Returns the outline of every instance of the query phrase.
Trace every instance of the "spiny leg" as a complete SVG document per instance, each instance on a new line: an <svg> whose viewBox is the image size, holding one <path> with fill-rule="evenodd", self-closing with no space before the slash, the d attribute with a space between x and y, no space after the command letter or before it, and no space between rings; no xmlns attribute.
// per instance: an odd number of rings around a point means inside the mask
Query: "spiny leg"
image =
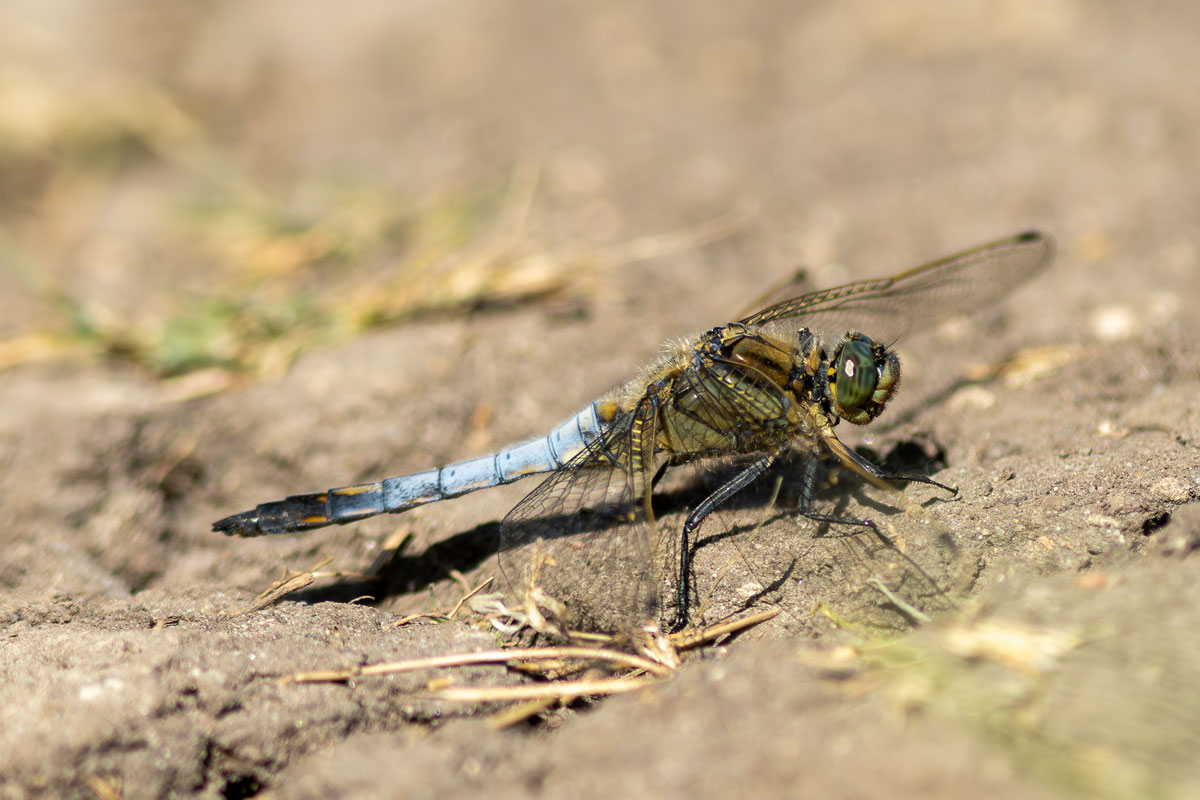
<svg viewBox="0 0 1200 800"><path fill-rule="evenodd" d="M940 483L923 474L917 473L889 473L848 447L834 436L826 441L835 456L842 461L844 465L877 482L901 481L931 485L949 492L953 495L957 495L958 489Z"/></svg>
<svg viewBox="0 0 1200 800"><path fill-rule="evenodd" d="M930 485L946 491L955 496L958 494L958 489L938 482L921 473L893 473L885 472L864 458L861 463L868 466L871 474L885 481L893 482L900 481Z"/></svg>
<svg viewBox="0 0 1200 800"><path fill-rule="evenodd" d="M693 534L707 516L767 471L783 452L778 452L761 456L711 494L689 514L681 534L676 618L670 629L673 633L685 627L688 621L690 598L690 573L691 561L690 544ZM798 512L807 518L817 522L855 526L868 529L885 545L895 549L895 543L872 520L843 517L812 511L812 502L815 496L819 459L814 457L805 460L801 477ZM912 473L888 473L851 450L846 454L865 472L881 481L907 481L935 486L956 495L958 490L940 483L924 475ZM902 557L932 584L936 585L923 569L902 552ZM661 468L654 481L662 477Z"/></svg>
<svg viewBox="0 0 1200 800"><path fill-rule="evenodd" d="M690 551L691 535L709 514L762 475L777 460L779 452L761 456L734 477L711 494L689 514L681 532L679 551L679 565L676 619L671 626L671 632L682 630L688 623L688 608L690 600L690 585L689 580L691 556Z"/></svg>

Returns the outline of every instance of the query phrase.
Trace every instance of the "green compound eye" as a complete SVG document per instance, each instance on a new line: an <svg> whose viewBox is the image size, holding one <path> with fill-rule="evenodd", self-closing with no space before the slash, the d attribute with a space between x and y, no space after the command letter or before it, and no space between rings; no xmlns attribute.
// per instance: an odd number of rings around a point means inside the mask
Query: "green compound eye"
<svg viewBox="0 0 1200 800"><path fill-rule="evenodd" d="M875 389L877 381L876 364L870 346L860 340L850 340L843 346L836 364L836 399L844 409L857 409L871 397Z"/></svg>

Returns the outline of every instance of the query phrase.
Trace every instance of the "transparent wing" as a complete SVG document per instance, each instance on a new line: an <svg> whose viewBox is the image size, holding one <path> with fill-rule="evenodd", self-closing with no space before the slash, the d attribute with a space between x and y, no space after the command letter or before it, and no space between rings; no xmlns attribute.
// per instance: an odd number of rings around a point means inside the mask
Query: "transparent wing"
<svg viewBox="0 0 1200 800"><path fill-rule="evenodd" d="M886 532L878 533L851 526L806 520L785 506L778 510L796 519L795 534L785 542L772 536L755 543L725 534L739 529L739 522L761 515L761 507L749 512L735 499L728 509L718 509L713 520L701 526L693 545L708 542L696 555L693 614L707 611L704 598L716 599L715 607L727 613L746 597L745 586L757 584L761 591L751 593L751 599L794 590L796 585L781 576L800 573L805 599L788 604L795 609L816 602L834 602L852 619L893 626L909 615L909 608L928 613L946 606L942 581L949 576L950 556L926 535L915 537L906 529L902 539L921 546L906 553ZM727 384L696 374L687 382L690 419L722 423L742 436L753 435L766 447L773 442L772 431L779 433L777 447L789 446L795 459L825 461L838 473L858 475L814 437L791 438L797 431L778 427L781 418L771 410L786 405L783 392L769 383L737 382L745 391L732 390ZM678 564L677 539L660 520L660 561ZM880 513L895 504L895 497L874 495L869 507ZM792 503L803 506L815 498L799 499L794 490L805 491L802 480L791 482ZM837 517L858 519L855 513L840 509L820 509ZM715 362L712 373L722 367L741 368L735 362ZM758 535L755 524L741 526L751 539ZM793 461L789 474L803 473L806 469ZM663 591L674 582L673 570L662 582ZM716 580L705 583L709 576L719 576ZM860 487L870 495L869 484Z"/></svg>
<svg viewBox="0 0 1200 800"><path fill-rule="evenodd" d="M788 508L797 487L784 481L781 506L771 512L762 504L740 511L732 509L713 523L712 531L738 531L739 535L722 537L697 553L696 575L721 575L721 581L710 587L699 586L701 598L711 590L710 606L720 617L742 604L749 608L764 601L778 603L793 614L822 605L834 616L852 625L866 625L884 630L903 630L921 619L920 614L932 615L953 608L953 600L969 587L970 560L963 558L954 545L951 528L938 518L941 508L900 511L894 499L854 480L841 489L823 489L816 505L823 512L853 518L869 518L878 524L882 536L860 527L814 522ZM909 496L937 498L930 489ZM759 496L768 495L769 485L759 489ZM762 520L767 525L760 532L755 525Z"/></svg>
<svg viewBox="0 0 1200 800"><path fill-rule="evenodd" d="M766 376L748 372L731 381L741 364L720 361L684 371L669 399L647 394L576 458L547 478L503 519L500 565L516 602L543 594L565 605L572 628L619 632L659 615L659 589L671 585L678 556L676 536L657 527L649 498L656 465L656 428L660 413L667 415L676 438L712 441L714 432L731 431L729 452L746 454L776 449L798 433L781 423L785 397ZM893 276L800 295L770 306L740 321L791 341L799 325L839 334L854 326L880 341L897 338L918 322L929 323L978 308L1038 273L1050 261L1052 240L1039 233L1028 233L982 246ZM889 586L925 593L938 590L918 566L886 542L856 534L838 543L844 572L862 591L869 579L889 577ZM804 458L823 458L819 444L797 448ZM689 453L658 454L659 461ZM694 454L714 455L711 449Z"/></svg>
<svg viewBox="0 0 1200 800"><path fill-rule="evenodd" d="M1028 232L977 247L909 270L891 277L858 281L829 289L805 293L769 306L739 321L749 326L763 326L778 333L804 326L827 334L840 335L849 329L859 329L877 341L895 341L916 324L931 325L954 315L972 311L1007 293L1045 268L1053 252L1053 240L1040 232Z"/></svg>
<svg viewBox="0 0 1200 800"><path fill-rule="evenodd" d="M536 590L566 606L570 628L621 633L657 616L658 545L650 499L654 462L656 408L653 397L645 397L632 412L620 417L588 448L551 475L512 509L502 522L500 563L513 600L520 604Z"/></svg>

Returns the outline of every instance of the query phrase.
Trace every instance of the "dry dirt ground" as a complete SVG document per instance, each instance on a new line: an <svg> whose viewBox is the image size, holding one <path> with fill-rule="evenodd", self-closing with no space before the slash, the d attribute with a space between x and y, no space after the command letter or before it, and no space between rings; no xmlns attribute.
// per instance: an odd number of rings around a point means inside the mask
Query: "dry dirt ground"
<svg viewBox="0 0 1200 800"><path fill-rule="evenodd" d="M0 797L429 797L488 796L1193 797L1200 795L1200 317L1200 137L1200 5L1181 2L690 2L162 3L131 0L114 4L9 2L0 16L0 624ZM488 720L508 704L454 701L430 689L530 682L498 665L299 685L280 676L494 648L498 638L472 614L395 626L405 614L450 609L466 585L495 573L495 524L530 486L519 484L307 536L236 540L210 532L212 520L285 495L428 468L538 434L654 357L660 342L723 322L800 264L818 286L887 272L1033 226L1055 235L1055 265L993 312L900 343L906 387L866 443L879 458L916 459L960 494L910 486L901 502L873 497L842 480L820 502L885 522L950 597L922 624L867 588L856 544L787 512L789 465L776 507L762 486L706 525L696 573L702 589L729 562L702 620L779 607L774 620L687 658L671 679L629 695L568 705L499 731ZM262 609L245 611L285 568L303 571L328 559L327 577ZM664 524L676 523L709 480L697 475L665 487ZM374 582L359 579L394 532L412 537Z"/></svg>

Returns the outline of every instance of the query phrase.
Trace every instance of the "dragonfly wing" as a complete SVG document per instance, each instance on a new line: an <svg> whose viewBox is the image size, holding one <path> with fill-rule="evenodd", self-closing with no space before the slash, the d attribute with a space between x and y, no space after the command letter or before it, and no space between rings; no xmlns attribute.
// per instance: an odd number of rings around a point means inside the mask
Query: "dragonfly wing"
<svg viewBox="0 0 1200 800"><path fill-rule="evenodd" d="M877 341L895 341L917 324L928 326L955 315L970 312L1003 295L1045 268L1053 252L1053 241L1043 233L1029 232L987 244L920 266L890 277L857 281L830 289L806 293L774 304L739 321L749 326L764 326L779 334L803 326L828 335L839 336L850 329L859 329Z"/></svg>
<svg viewBox="0 0 1200 800"><path fill-rule="evenodd" d="M792 583L779 581L778 576L797 568L805 591L821 588L812 599L839 604L852 615L863 610L874 623L894 624L896 610L907 619L912 608L927 612L945 607L943 585L952 559L941 549L942 539L928 534L927 520L910 535L908 514L899 515L899 541L884 532L893 524L882 520L879 530L864 530L855 515L833 509L819 525L795 513L797 524L786 545L774 534L757 544L741 537L707 536L703 526L692 545L709 541L713 548L701 547L695 552L696 600L712 597L719 609L738 602L748 581L759 584L763 593L792 591ZM735 362L718 360L702 375L688 376L687 406L691 423L720 424L743 437L756 437L764 450L791 447L794 458L785 460L786 497L801 508L810 508L811 476L816 474L812 460L826 461L835 473L851 472L868 483L848 482L855 496L867 492L862 498L874 517L897 504L894 488L861 467L839 439L788 438L796 433L783 424L788 397L768 380L756 381L747 376L733 383L711 379L723 369L746 369ZM659 558L666 563L678 563L677 539L663 530ZM716 509L717 517L734 516L719 524L707 524L708 532L736 529L744 512ZM854 525L829 525L828 515L845 519ZM787 569L762 569L767 562L792 564ZM928 545L907 551L901 547L910 540ZM722 576L716 584L703 585L704 575ZM887 490L881 497L870 491L871 485ZM757 538L757 526L749 525L750 537ZM687 420L676 420L676 428L684 428ZM761 511L753 511L749 518L760 516Z"/></svg>
<svg viewBox="0 0 1200 800"><path fill-rule="evenodd" d="M655 465L656 404L649 395L632 411L621 416L585 450L547 478L508 513L501 525L500 564L512 598L519 605L539 598L538 592L564 604L569 627L597 631L622 632L657 617L657 543L650 494Z"/></svg>

